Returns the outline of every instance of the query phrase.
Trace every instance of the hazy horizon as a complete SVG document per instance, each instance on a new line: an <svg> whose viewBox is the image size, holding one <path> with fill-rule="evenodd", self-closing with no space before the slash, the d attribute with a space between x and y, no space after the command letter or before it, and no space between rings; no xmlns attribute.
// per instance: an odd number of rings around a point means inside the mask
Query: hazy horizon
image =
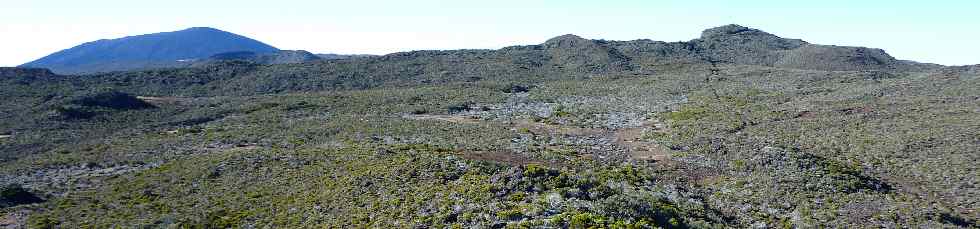
<svg viewBox="0 0 980 229"><path fill-rule="evenodd" d="M943 4L878 1L854 2L843 1L799 2L764 1L751 2L701 1L697 4L679 1L636 1L624 0L595 3L580 1L541 1L530 3L503 1L472 3L436 0L413 2L383 1L342 2L280 1L273 3L259 3L248 1L179 1L144 3L111 0L91 2L37 1L8 3L9 12L0 16L0 29L5 36L0 44L0 66L16 66L89 41L185 29L191 27L211 27L253 38L281 49L310 51L316 53L360 54L382 54L414 50L493 49L514 45L536 44L561 34L574 34L591 39L624 40L647 39L663 41L686 41L699 37L702 30L730 23L759 29L785 38L796 38L819 44L880 48L899 59L948 65L980 64L980 47L969 43L980 36L980 32L969 29L980 17L969 11L980 8L980 3L965 1L947 1Z"/></svg>

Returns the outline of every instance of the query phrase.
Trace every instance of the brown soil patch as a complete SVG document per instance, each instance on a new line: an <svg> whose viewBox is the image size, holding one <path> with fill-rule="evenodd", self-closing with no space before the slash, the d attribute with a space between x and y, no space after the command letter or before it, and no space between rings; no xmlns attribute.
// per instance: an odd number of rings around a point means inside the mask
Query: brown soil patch
<svg viewBox="0 0 980 229"><path fill-rule="evenodd" d="M665 161L669 160L669 153L661 146L655 143L643 141L642 136L645 129L654 128L651 131L663 132L665 130L658 129L652 125L646 124L642 126L634 128L625 128L617 130L614 135L615 143L625 149L633 159L647 161Z"/></svg>
<svg viewBox="0 0 980 229"><path fill-rule="evenodd" d="M655 143L644 141L642 137L644 130L665 132L662 126L651 123L646 123L640 127L619 129L614 132L606 129L596 128L584 128L536 122L528 120L522 120L506 124L523 131L528 131L534 134L557 134L573 136L599 136L613 139L616 145L624 148L633 160L650 161L670 161L669 153L661 146ZM499 162L514 165L523 165L531 163L548 164L508 152L469 152L461 154L464 158ZM436 120L456 123L475 124L484 122L474 117L453 115L407 115L403 118L418 120Z"/></svg>
<svg viewBox="0 0 980 229"><path fill-rule="evenodd" d="M812 118L817 117L815 116L817 115L812 112L808 111L804 111L797 114L796 118Z"/></svg>
<svg viewBox="0 0 980 229"><path fill-rule="evenodd" d="M586 128L566 126L536 122L534 122L527 120L523 120L512 123L514 127L525 129L535 134L558 134L575 136L598 135L607 134L607 131L603 129L593 128Z"/></svg>
<svg viewBox="0 0 980 229"><path fill-rule="evenodd" d="M508 123L504 123L517 128L523 128L536 134L551 134L555 133L559 134L580 136L604 134L606 131L602 129L574 127L543 123L526 120L519 121ZM473 116L449 115L406 115L402 118L417 120L433 120L466 124L478 124L486 121Z"/></svg>
<svg viewBox="0 0 980 229"><path fill-rule="evenodd" d="M457 123L472 124L476 124L480 122L479 118L469 116L447 115L405 115L404 118L416 120L434 120L450 122Z"/></svg>

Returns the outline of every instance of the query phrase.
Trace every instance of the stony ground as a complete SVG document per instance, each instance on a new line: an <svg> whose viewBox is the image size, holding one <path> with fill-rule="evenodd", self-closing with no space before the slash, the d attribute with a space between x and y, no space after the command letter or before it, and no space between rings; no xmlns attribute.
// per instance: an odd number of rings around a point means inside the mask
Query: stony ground
<svg viewBox="0 0 980 229"><path fill-rule="evenodd" d="M38 228L191 227L217 228L254 227L454 227L477 228L525 227L698 228L795 227L978 228L980 137L980 79L975 66L951 67L900 63L867 49L822 47L783 39L757 31L725 27L709 31L700 39L680 43L592 41L565 35L540 45L491 50L423 51L360 59L285 65L260 65L232 62L203 67L69 77L34 71L0 69L0 148L1 226ZM827 61L852 52L871 52L866 66L845 61L823 66L792 59L816 51ZM777 64L759 62L751 55L780 59ZM733 62L702 60L733 57ZM752 55L730 52L756 50Z"/></svg>

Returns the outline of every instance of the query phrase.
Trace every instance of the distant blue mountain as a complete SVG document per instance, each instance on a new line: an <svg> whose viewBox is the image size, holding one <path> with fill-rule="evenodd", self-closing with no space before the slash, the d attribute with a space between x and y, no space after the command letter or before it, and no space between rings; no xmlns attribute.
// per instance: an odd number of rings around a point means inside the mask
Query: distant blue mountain
<svg viewBox="0 0 980 229"><path fill-rule="evenodd" d="M117 39L101 40L85 43L75 47L57 52L37 60L21 65L21 67L47 68L56 73L63 74L77 74L101 72L135 70L148 68L181 66L183 62L205 59L217 54L230 52L275 53L279 51L277 48L243 36L208 27L195 27L179 31L158 33L126 37Z"/></svg>

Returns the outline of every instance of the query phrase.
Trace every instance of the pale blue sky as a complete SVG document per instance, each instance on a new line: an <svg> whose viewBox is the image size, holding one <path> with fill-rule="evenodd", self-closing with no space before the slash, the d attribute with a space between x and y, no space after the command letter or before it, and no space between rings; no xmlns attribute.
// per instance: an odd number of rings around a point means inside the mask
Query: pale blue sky
<svg viewBox="0 0 980 229"><path fill-rule="evenodd" d="M251 37L282 49L301 49L319 53L353 53L376 54L426 49L497 48L511 45L536 44L554 36L570 33L593 39L625 40L642 39L677 41L694 39L706 28L733 23L760 29L784 37L803 39L812 43L883 48L897 58L950 65L980 64L980 1L968 0L898 1L872 0L859 1L847 0L798 1L772 0L744 1L672 1L608 0L604 1L548 0L495 0L473 1L426 0L422 1L372 0L327 1L299 0L228 1L190 0L150 1L120 0L58 1L48 0L6 0L0 9L0 66L15 66L87 41L174 30L197 26L208 26Z"/></svg>

